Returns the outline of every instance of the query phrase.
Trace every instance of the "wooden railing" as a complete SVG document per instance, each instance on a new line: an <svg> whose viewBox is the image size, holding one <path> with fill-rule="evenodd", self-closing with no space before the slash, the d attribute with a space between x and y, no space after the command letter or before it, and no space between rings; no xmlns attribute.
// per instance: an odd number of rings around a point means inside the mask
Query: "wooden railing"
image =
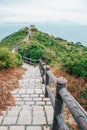
<svg viewBox="0 0 87 130"><path fill-rule="evenodd" d="M22 57L22 58L25 63L32 64L32 65L40 62L38 61L40 60L37 60L25 57Z"/></svg>
<svg viewBox="0 0 87 130"><path fill-rule="evenodd" d="M45 63L44 62L40 60L39 62L39 66L42 78L42 81L45 85L45 96L50 98L52 106L53 106L54 112L54 116L53 121L52 130L69 130L69 129L62 115L63 103L65 103L69 110L76 122L80 130L87 130L87 113L79 104L74 98L67 90L66 88L67 84L67 80L63 77L56 78L52 73L53 72L51 72L49 67L46 67ZM50 81L55 85L56 89L56 96L54 97L51 91L50 86Z"/></svg>

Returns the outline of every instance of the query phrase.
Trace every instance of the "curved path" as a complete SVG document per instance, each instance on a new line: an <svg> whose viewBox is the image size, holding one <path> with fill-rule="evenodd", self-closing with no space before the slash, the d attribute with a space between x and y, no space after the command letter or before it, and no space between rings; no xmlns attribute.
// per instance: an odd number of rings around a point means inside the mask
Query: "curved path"
<svg viewBox="0 0 87 130"><path fill-rule="evenodd" d="M12 92L12 93L14 97L16 102L16 106L9 107L8 111L7 112L3 112L4 114L4 116L0 117L0 130L50 130L50 127L52 123L53 115L53 111L49 98L45 98L44 95L45 88L44 84L41 83L41 78L39 68L38 66L35 67L24 63L23 66L23 67L27 68L27 70L25 74L23 75L23 79L19 81L20 85L20 88Z"/></svg>
<svg viewBox="0 0 87 130"><path fill-rule="evenodd" d="M31 31L28 30L28 33L22 41L23 42L28 42L30 34L31 34ZM18 50L18 46L16 46L10 51L15 52Z"/></svg>
<svg viewBox="0 0 87 130"><path fill-rule="evenodd" d="M30 32L28 29L28 34L26 36L23 40L23 42L27 42L29 40Z"/></svg>

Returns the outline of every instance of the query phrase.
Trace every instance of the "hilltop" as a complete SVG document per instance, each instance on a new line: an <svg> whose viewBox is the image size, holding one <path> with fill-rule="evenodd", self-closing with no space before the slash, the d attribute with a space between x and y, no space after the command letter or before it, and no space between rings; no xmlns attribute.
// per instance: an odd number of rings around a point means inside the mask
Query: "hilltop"
<svg viewBox="0 0 87 130"><path fill-rule="evenodd" d="M46 62L46 64L50 65L51 67L51 69L56 76L63 76L67 78L68 82L68 89L71 93L87 111L87 47L83 46L80 42L76 43L76 44L72 42L68 42L68 41L59 37L55 37L46 33L40 31L36 28L31 28L31 34L29 35L29 39L27 42L22 40L27 36L28 32L29 29L27 27L25 28L19 30L19 31L12 34L7 37L0 42L0 48L5 47L6 47L10 50L15 47L17 46L18 48L18 52L22 57L26 57L38 60L40 58Z"/></svg>

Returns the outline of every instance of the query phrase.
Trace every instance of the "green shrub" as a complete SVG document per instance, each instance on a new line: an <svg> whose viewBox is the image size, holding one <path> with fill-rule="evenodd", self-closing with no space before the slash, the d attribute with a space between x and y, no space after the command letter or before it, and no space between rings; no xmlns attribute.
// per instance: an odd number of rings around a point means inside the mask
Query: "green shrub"
<svg viewBox="0 0 87 130"><path fill-rule="evenodd" d="M32 26L31 31L33 31L37 32L39 30L37 28L33 27Z"/></svg>
<svg viewBox="0 0 87 130"><path fill-rule="evenodd" d="M69 54L65 55L62 60L63 62L63 64L66 68L67 72L69 72L71 74L76 76L77 77L82 77L87 78L87 56L81 53L78 53L78 50L77 52L75 48L71 53L69 51Z"/></svg>
<svg viewBox="0 0 87 130"><path fill-rule="evenodd" d="M14 53L15 57L14 62L16 65L17 66L21 66L22 64L22 58L20 54L16 53Z"/></svg>
<svg viewBox="0 0 87 130"><path fill-rule="evenodd" d="M64 41L66 42L68 41L62 38L58 37L57 36L56 40Z"/></svg>
<svg viewBox="0 0 87 130"><path fill-rule="evenodd" d="M19 46L18 51L23 57L29 57L27 58L37 59L37 60L41 58L42 59L46 61L46 63L49 63L47 64L52 63L50 62L54 59L55 61L55 57L57 61L57 59L55 51L53 51L46 47L42 44L37 42L34 42L30 44L24 43L23 43Z"/></svg>
<svg viewBox="0 0 87 130"><path fill-rule="evenodd" d="M17 53L13 53L8 50L9 49L3 48L1 49L0 50L0 69L8 68L12 67L19 66L22 64L22 60L21 56Z"/></svg>
<svg viewBox="0 0 87 130"><path fill-rule="evenodd" d="M34 59L40 59L43 54L44 49L43 45L40 44L35 42L35 43L28 44L24 43L21 44L18 49L18 52L23 56Z"/></svg>
<svg viewBox="0 0 87 130"><path fill-rule="evenodd" d="M25 37L28 33L28 28L26 27L22 29L17 32L14 33L4 38L0 43L0 48L5 47L9 49L10 50L14 47L18 45Z"/></svg>

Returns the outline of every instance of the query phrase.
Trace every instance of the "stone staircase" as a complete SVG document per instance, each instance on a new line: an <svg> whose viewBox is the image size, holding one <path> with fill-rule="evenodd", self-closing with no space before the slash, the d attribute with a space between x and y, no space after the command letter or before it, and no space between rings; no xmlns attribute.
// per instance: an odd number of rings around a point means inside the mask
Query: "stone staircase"
<svg viewBox="0 0 87 130"><path fill-rule="evenodd" d="M3 112L4 114L4 116L1 116L0 119L0 130L50 130L51 124L52 126L53 114L53 109L50 102L49 98L45 98L44 94L45 90L45 88L44 84L41 83L42 81L40 74L39 67L37 66L32 66L25 63L24 62L23 67L27 68L27 70L25 74L23 75L23 79L19 81L20 85L20 88L19 88L14 91L12 91L12 93L15 99L16 105L16 106L9 107L8 111L7 112Z"/></svg>

